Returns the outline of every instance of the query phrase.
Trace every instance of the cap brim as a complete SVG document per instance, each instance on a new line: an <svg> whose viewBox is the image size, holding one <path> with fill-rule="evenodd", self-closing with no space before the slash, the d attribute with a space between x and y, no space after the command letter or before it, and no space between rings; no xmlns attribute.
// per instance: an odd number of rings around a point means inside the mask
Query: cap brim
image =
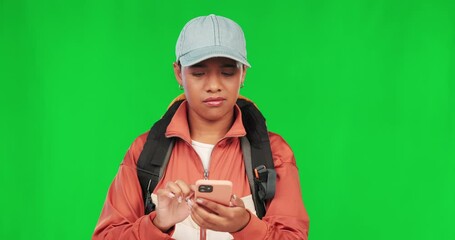
<svg viewBox="0 0 455 240"><path fill-rule="evenodd" d="M182 66L190 66L210 58L217 57L224 57L232 59L237 61L247 66L248 67L252 67L248 62L245 57L229 48L221 46L210 46L207 47L196 49L181 56L178 60Z"/></svg>

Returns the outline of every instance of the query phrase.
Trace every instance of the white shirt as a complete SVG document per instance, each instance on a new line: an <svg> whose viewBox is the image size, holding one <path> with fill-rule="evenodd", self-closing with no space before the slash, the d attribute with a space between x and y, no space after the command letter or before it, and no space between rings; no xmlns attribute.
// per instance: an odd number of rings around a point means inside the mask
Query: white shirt
<svg viewBox="0 0 455 240"><path fill-rule="evenodd" d="M211 154L215 145L203 143L192 140L192 146L199 156L202 162L205 171L208 171L210 162Z"/></svg>

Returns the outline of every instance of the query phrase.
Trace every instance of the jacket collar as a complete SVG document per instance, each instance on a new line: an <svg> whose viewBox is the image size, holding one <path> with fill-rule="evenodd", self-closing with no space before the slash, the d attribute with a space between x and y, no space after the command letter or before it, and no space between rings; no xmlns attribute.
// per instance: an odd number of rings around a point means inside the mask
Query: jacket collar
<svg viewBox="0 0 455 240"><path fill-rule="evenodd" d="M165 133L166 137L178 137L182 139L191 144L191 138L189 126L187 118L187 114L188 104L186 100L179 106L179 107L173 117L167 128ZM246 135L245 129L243 125L241 111L239 107L236 104L234 108L234 113L235 119L233 124L224 137L224 138L241 137Z"/></svg>

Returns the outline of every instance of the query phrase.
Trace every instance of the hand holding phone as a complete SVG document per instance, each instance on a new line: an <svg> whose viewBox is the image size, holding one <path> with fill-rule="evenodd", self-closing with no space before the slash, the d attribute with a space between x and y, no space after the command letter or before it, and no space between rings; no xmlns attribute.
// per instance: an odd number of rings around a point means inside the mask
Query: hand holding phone
<svg viewBox="0 0 455 240"><path fill-rule="evenodd" d="M196 183L196 188L195 197L198 198L198 197L213 201L229 207L232 193L232 182L227 180L197 180Z"/></svg>

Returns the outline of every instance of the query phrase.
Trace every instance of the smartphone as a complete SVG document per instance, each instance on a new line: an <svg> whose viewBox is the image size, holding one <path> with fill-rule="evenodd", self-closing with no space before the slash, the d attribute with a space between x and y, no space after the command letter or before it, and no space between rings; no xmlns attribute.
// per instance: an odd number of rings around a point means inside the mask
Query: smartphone
<svg viewBox="0 0 455 240"><path fill-rule="evenodd" d="M198 197L210 200L224 205L229 206L232 193L232 182L227 180L197 180L196 183L197 190L195 193L195 197L198 198Z"/></svg>

